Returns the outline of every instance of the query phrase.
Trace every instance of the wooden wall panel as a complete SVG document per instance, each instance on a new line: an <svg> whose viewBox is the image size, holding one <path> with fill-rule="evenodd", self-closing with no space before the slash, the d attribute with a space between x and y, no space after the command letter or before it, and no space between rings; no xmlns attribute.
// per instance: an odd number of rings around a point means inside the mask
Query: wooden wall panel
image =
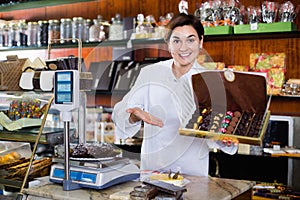
<svg viewBox="0 0 300 200"><path fill-rule="evenodd" d="M25 10L20 10L9 12L2 12L1 15L1 19L8 20L19 20L24 19L27 21L36 21L46 19L46 8L33 8L35 9Z"/></svg>
<svg viewBox="0 0 300 200"><path fill-rule="evenodd" d="M296 116L300 116L300 109L299 102L299 98L291 97L286 97L274 96L271 101L270 108L271 114L274 115L279 115Z"/></svg>
<svg viewBox="0 0 300 200"><path fill-rule="evenodd" d="M135 60L138 61L143 61L145 57L146 58L156 58L160 56L159 53L159 48L160 48L159 44L154 44L156 45L150 44L152 45L136 45L134 49L135 49L134 52Z"/></svg>
<svg viewBox="0 0 300 200"><path fill-rule="evenodd" d="M210 61L219 62L223 62L232 64L233 62L233 54L232 41L211 42L206 42L204 41L203 47L207 52L210 57L210 58L206 60Z"/></svg>
<svg viewBox="0 0 300 200"><path fill-rule="evenodd" d="M109 61L113 60L112 59L112 47L101 47L99 46L95 48L84 48L82 53L83 55L84 60L87 67L88 69L89 67L91 62Z"/></svg>

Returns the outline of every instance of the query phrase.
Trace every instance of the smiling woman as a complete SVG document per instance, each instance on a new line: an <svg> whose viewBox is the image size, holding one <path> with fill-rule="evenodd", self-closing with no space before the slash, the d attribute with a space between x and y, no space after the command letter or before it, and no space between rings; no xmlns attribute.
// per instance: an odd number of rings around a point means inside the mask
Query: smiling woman
<svg viewBox="0 0 300 200"><path fill-rule="evenodd" d="M202 40L200 40L195 29L191 26L190 25L186 25L181 27L177 27L174 29L169 42L168 44L170 53L174 59L174 63L172 67L174 74L177 79L181 77L183 75L188 72L194 63L195 59L198 57L200 48L202 45Z"/></svg>
<svg viewBox="0 0 300 200"><path fill-rule="evenodd" d="M180 14L171 19L167 27L165 38L172 56L172 59L156 63L142 68L135 84L120 102L115 105L112 118L115 124L115 131L118 138L125 139L133 136L140 130L143 120L144 128L143 139L141 151L141 170L160 171L165 172L170 170L190 175L207 176L208 172L209 148L217 148L231 154L236 152L237 146L227 143L219 143L215 141L200 138L186 137L179 134L179 128L185 126L191 118L196 108L191 80L192 75L205 70L196 60L202 47L204 30L202 25L198 18L192 15Z"/></svg>
<svg viewBox="0 0 300 200"><path fill-rule="evenodd" d="M203 27L197 18L185 14L181 14L174 17L167 26L167 31L165 36L165 40L168 45L170 53L174 60L174 63L172 67L173 72L176 78L180 78L183 75L188 72L194 63L195 59L198 57L201 47L202 49L204 31Z"/></svg>

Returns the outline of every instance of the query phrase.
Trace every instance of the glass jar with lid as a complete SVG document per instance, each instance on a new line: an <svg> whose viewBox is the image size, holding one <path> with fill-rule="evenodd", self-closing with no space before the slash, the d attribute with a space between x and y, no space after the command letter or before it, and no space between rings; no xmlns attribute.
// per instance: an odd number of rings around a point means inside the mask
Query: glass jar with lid
<svg viewBox="0 0 300 200"><path fill-rule="evenodd" d="M38 41L38 46L47 46L48 44L48 36L49 22L45 20L42 20L38 21L39 26Z"/></svg>
<svg viewBox="0 0 300 200"><path fill-rule="evenodd" d="M69 40L63 40L66 39L72 38L72 20L69 18L62 18L60 21L60 39L61 39L60 43L70 43L73 41Z"/></svg>
<svg viewBox="0 0 300 200"><path fill-rule="evenodd" d="M38 38L39 30L39 26L38 22L28 22L28 38L27 45L30 46L37 46L38 44Z"/></svg>
<svg viewBox="0 0 300 200"><path fill-rule="evenodd" d="M93 24L90 28L89 33L89 41L92 42L97 42L99 41L100 29L100 23L98 19L93 19Z"/></svg>
<svg viewBox="0 0 300 200"><path fill-rule="evenodd" d="M153 15L148 15L147 17L146 15L145 22L145 27L147 34L147 38L151 38L155 36L154 31L154 27L153 25L155 20L154 19Z"/></svg>
<svg viewBox="0 0 300 200"><path fill-rule="evenodd" d="M123 38L123 25L121 20L121 16L120 14L116 14L115 18L112 18L112 23L109 29L109 40L122 40Z"/></svg>
<svg viewBox="0 0 300 200"><path fill-rule="evenodd" d="M2 24L0 24L0 47L3 47L4 45L4 25Z"/></svg>
<svg viewBox="0 0 300 200"><path fill-rule="evenodd" d="M19 24L19 41L20 41L18 45L19 46L27 46L28 36L28 27L26 22L24 21L20 21Z"/></svg>
<svg viewBox="0 0 300 200"><path fill-rule="evenodd" d="M5 24L3 27L3 47L8 47L10 37L9 34L10 36L9 32L10 34L10 29L8 24Z"/></svg>
<svg viewBox="0 0 300 200"><path fill-rule="evenodd" d="M89 42L89 32L91 25L91 19L86 19L84 20L83 35L83 41L81 42Z"/></svg>
<svg viewBox="0 0 300 200"><path fill-rule="evenodd" d="M73 27L72 33L72 37L78 39L80 39L82 42L83 37L84 27L84 19L81 17L74 17L73 20L73 24L72 29ZM73 40L74 44L76 41L77 40Z"/></svg>
<svg viewBox="0 0 300 200"><path fill-rule="evenodd" d="M20 45L19 28L19 27L17 23L10 23L9 26L9 30L8 45L9 47L18 46Z"/></svg>
<svg viewBox="0 0 300 200"><path fill-rule="evenodd" d="M59 20L55 19L52 20L49 20L48 35L48 39L49 41L56 40L54 41L52 42L54 43L60 43L60 41L56 39L60 39L60 24Z"/></svg>
<svg viewBox="0 0 300 200"><path fill-rule="evenodd" d="M144 15L142 14L138 14L137 17L137 25L135 29L135 33L134 35L135 39L141 38L145 38L147 37L147 33L144 22Z"/></svg>

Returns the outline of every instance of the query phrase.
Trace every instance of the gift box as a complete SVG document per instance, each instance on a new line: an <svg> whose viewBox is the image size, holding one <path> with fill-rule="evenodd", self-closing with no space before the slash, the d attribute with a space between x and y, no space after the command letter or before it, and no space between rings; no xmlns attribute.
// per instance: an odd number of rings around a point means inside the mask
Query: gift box
<svg viewBox="0 0 300 200"><path fill-rule="evenodd" d="M286 63L286 57L285 53L254 53L250 54L250 70L256 72L261 72L266 74L267 80L267 94L279 94L281 93L282 85L283 85L285 81Z"/></svg>
<svg viewBox="0 0 300 200"><path fill-rule="evenodd" d="M249 70L249 66L239 65L230 65L226 67L235 71L239 71L248 72Z"/></svg>
<svg viewBox="0 0 300 200"><path fill-rule="evenodd" d="M25 58L20 59L15 55L10 55L12 56L7 56L7 60L3 61L0 62L0 90L11 91L17 91L21 90L20 86L19 85L19 81L21 77L22 71L23 68L30 65L30 63L29 59Z"/></svg>
<svg viewBox="0 0 300 200"><path fill-rule="evenodd" d="M201 64L203 67L209 70L223 70L225 67L225 63L221 62L205 62Z"/></svg>
<svg viewBox="0 0 300 200"><path fill-rule="evenodd" d="M266 92L266 80L264 76L253 74L249 72L235 72L231 70L225 70L223 71L206 71L192 76L192 83L194 92L196 97L197 109L188 123L184 128L180 128L179 132L181 135L218 140L237 140L241 143L256 145L262 145L263 136L266 130L270 114L268 107L269 103Z"/></svg>

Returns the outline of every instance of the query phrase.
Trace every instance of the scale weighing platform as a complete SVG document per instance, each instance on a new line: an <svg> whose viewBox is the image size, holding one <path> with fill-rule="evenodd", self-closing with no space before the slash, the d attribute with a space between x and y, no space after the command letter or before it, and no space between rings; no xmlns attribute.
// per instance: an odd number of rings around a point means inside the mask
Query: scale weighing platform
<svg viewBox="0 0 300 200"><path fill-rule="evenodd" d="M99 161L92 161L88 158L76 158L75 161L71 161L70 166L70 178L73 184L77 184L77 188L81 188L83 187L87 188L102 189L124 182L138 179L140 176L140 171L138 167L134 164L132 164L128 158L115 157L115 158L107 160L106 159ZM50 175L50 181L57 183L62 183L65 177L64 164L63 160L59 161L59 158L56 164L52 164ZM73 160L72 158L69 159Z"/></svg>

